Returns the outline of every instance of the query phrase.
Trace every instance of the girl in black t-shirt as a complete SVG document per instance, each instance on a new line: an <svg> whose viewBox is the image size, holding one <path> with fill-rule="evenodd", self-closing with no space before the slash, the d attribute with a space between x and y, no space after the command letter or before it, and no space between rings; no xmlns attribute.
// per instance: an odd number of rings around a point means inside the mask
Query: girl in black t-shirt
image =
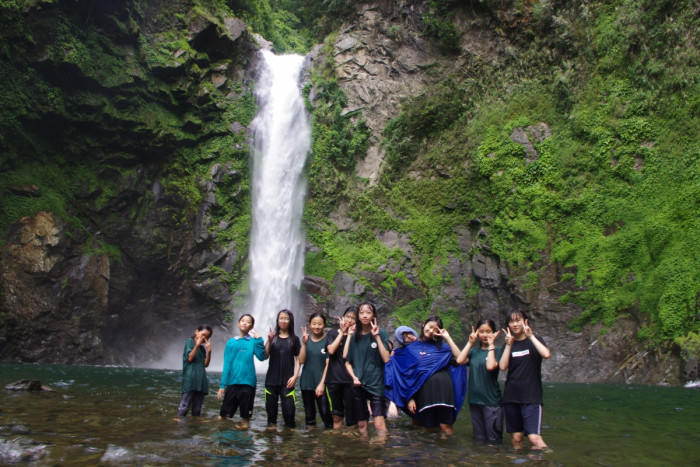
<svg viewBox="0 0 700 467"><path fill-rule="evenodd" d="M542 339L534 335L525 312L521 310L510 310L506 317L507 328L505 330L506 343L498 365L501 371L508 370L502 401L507 433L511 433L511 443L516 450L523 447L524 435L528 437L533 449L543 449L548 448L541 435L542 410L542 394L541 369L542 360L550 358L551 352Z"/></svg>
<svg viewBox="0 0 700 467"><path fill-rule="evenodd" d="M283 418L286 427L295 428L295 385L299 374L300 366L298 358L301 346L299 338L294 333L294 319L291 311L284 309L277 314L277 324L275 330L270 329L267 342L265 346L266 358L269 358L269 364L265 382L265 406L269 425L276 425L278 412L278 399L281 400Z"/></svg>

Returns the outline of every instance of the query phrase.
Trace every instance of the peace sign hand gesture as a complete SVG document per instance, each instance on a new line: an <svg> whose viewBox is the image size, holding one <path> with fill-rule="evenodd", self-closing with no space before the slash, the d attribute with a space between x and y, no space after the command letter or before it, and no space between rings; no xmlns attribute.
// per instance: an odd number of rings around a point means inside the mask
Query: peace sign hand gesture
<svg viewBox="0 0 700 467"><path fill-rule="evenodd" d="M527 338L528 338L532 337L533 333L532 330L529 325L529 320L525 319L527 320L524 320L524 325L523 330L526 337Z"/></svg>
<svg viewBox="0 0 700 467"><path fill-rule="evenodd" d="M497 337L500 333L501 332L500 330L495 333L496 334L493 333L487 336L487 343L489 347L494 347L495 345L495 341Z"/></svg>
<svg viewBox="0 0 700 467"><path fill-rule="evenodd" d="M377 324L377 320L375 317L371 322L371 335L377 337L375 336L379 335L379 328Z"/></svg>
<svg viewBox="0 0 700 467"><path fill-rule="evenodd" d="M505 336L506 344L508 345L512 345L514 341L514 338L509 328L507 328L503 330L505 332Z"/></svg>
<svg viewBox="0 0 700 467"><path fill-rule="evenodd" d="M478 333L475 329L474 326L471 326L471 332L468 339L469 341L469 343L473 344L477 342L478 338Z"/></svg>
<svg viewBox="0 0 700 467"><path fill-rule="evenodd" d="M307 327L301 327L302 335L302 343L305 344L307 343L309 338L308 329Z"/></svg>
<svg viewBox="0 0 700 467"><path fill-rule="evenodd" d="M341 333L346 333L347 331L350 326L350 321L348 320L346 321L345 317L340 317L339 320L339 326Z"/></svg>

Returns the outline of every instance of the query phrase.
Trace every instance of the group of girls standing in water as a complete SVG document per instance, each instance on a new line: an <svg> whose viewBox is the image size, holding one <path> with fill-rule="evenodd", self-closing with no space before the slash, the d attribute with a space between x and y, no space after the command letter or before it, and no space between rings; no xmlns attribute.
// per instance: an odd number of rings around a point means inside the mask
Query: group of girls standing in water
<svg viewBox="0 0 700 467"><path fill-rule="evenodd" d="M431 316L422 323L419 336L413 329L401 325L395 333L399 346L393 352L386 331L378 327L376 309L370 302L362 302L356 307L348 307L339 320L339 327L326 332L326 317L320 313L311 314L307 326L301 327L301 338L295 335L293 313L285 309L278 313L275 328L270 330L266 344L254 328L254 318L246 313L238 320L239 334L227 341L218 398L223 400L220 411L220 419L232 418L240 408L241 428L247 428L252 414L256 383L254 358L270 360L265 380L265 405L268 426L276 426L279 404L285 426L295 428L295 386L299 378L307 428L316 425L317 413L327 429L356 425L362 435L368 435L370 417L378 436L387 434L386 420L388 403L393 403L413 419L414 424L451 434L458 413L467 397L475 439L492 444L502 443L503 421L515 448L520 448L526 436L535 450L547 447L541 435L542 403L541 363L551 355L543 340L533 334L526 313L520 310L511 310L506 317L507 329L497 330L493 320L481 319L473 329L463 350L457 346L437 316ZM183 358L183 394L178 413L184 417L191 406L192 415L199 415L207 389L204 368L209 364L211 327L200 326L186 343ZM508 371L502 396L498 379L499 371ZM498 349L494 343L501 332L505 334L505 344Z"/></svg>

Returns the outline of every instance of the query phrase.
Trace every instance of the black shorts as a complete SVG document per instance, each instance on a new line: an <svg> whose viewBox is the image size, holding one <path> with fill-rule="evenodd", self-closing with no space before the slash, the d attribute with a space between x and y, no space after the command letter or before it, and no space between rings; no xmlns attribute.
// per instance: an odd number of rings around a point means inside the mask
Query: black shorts
<svg viewBox="0 0 700 467"><path fill-rule="evenodd" d="M248 385L229 385L226 389L220 412L220 417L233 418L236 411L240 406L240 415L242 419L250 419L252 416L255 392L255 388Z"/></svg>
<svg viewBox="0 0 700 467"><path fill-rule="evenodd" d="M506 432L511 433L518 433L522 432L526 435L534 434L541 435L542 413L542 405L536 404L503 403L502 405L505 418Z"/></svg>
<svg viewBox="0 0 700 467"><path fill-rule="evenodd" d="M353 386L352 388L353 394L353 409L356 421L365 421L369 420L370 415L367 402L369 400L372 417L381 416L386 417L386 410L385 397L382 395L376 395L369 392L365 388Z"/></svg>

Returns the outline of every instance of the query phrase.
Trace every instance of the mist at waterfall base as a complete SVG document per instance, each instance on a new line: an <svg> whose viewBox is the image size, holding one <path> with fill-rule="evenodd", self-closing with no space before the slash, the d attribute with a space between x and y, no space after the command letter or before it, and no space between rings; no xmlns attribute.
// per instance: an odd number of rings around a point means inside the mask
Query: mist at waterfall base
<svg viewBox="0 0 700 467"><path fill-rule="evenodd" d="M205 398L202 416L179 419L176 415L181 393L181 371L131 368L12 363L2 362L0 366L0 386L24 379L36 379L57 391L33 393L0 390L0 465L254 465L424 465L426 460L435 465L597 465L618 466L641 465L700 465L700 452L697 447L700 424L700 390L691 388L625 385L546 383L544 387L543 437L553 452L514 451L509 445L509 435L504 435L505 445L494 447L474 442L468 408L463 408L454 426L455 436L444 436L413 426L407 416L387 420L388 438L382 441L374 436L372 427L368 439L360 439L355 428L325 431L319 419L319 427L305 428L301 397L296 402L297 429L267 428L262 381L258 381L250 430L238 430L234 421L217 419L221 403L215 396L220 374L209 374L210 392Z"/></svg>
<svg viewBox="0 0 700 467"><path fill-rule="evenodd" d="M245 307L235 311L235 317L227 328L216 327L212 339L212 358L209 369L221 372L223 365L223 353L227 339L238 334L237 320L245 312L255 317L255 328L265 340L275 324L276 315L282 308L293 311L298 327L304 314L301 304L300 288L303 278L304 256L304 236L301 225L306 187L304 168L311 145L310 120L302 97L300 84L305 58L299 55L276 55L269 51L262 50L262 66L255 90L259 111L251 125L254 131L252 213L252 223L250 245L250 297ZM184 343L193 331L188 329L163 349L161 357L145 365L150 368L181 368ZM267 363L255 360L258 373L266 371ZM193 323L192 329L204 323Z"/></svg>

